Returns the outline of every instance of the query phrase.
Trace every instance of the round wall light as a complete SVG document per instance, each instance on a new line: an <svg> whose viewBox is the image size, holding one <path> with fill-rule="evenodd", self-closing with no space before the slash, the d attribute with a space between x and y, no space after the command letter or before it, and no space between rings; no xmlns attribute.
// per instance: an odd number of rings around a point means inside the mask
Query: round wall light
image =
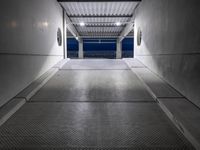
<svg viewBox="0 0 200 150"><path fill-rule="evenodd" d="M57 33L57 41L59 46L63 45L62 44L62 33L60 28L58 28Z"/></svg>

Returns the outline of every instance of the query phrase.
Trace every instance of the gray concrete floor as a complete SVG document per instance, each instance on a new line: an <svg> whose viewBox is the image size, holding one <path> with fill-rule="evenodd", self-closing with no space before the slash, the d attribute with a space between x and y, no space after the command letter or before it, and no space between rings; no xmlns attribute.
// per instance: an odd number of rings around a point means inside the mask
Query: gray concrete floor
<svg viewBox="0 0 200 150"><path fill-rule="evenodd" d="M194 149L191 145L175 127L166 116L152 97L148 92L144 85L122 60L71 60L31 98L31 100L27 103L4 124L0 128L0 149L8 148L25 149L30 148L37 149L41 148L46 149L56 148L75 149L113 149L111 148L122 149Z"/></svg>
<svg viewBox="0 0 200 150"><path fill-rule="evenodd" d="M154 101L151 96L137 77L131 70L65 70L61 70L35 95L30 99L33 101L92 101L102 101L106 102L111 101Z"/></svg>

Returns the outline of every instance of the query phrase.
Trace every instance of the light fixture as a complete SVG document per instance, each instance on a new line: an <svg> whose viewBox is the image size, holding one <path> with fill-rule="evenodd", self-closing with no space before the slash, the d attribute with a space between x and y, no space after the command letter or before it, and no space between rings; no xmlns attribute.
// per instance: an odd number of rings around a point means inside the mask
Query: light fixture
<svg viewBox="0 0 200 150"><path fill-rule="evenodd" d="M116 22L115 25L117 26L121 26L121 22Z"/></svg>
<svg viewBox="0 0 200 150"><path fill-rule="evenodd" d="M82 22L81 21L80 26L85 26L85 24L86 23Z"/></svg>
<svg viewBox="0 0 200 150"><path fill-rule="evenodd" d="M140 46L142 41L142 32L140 27L139 26L137 33L137 45Z"/></svg>
<svg viewBox="0 0 200 150"><path fill-rule="evenodd" d="M77 41L78 39L78 37L74 37L76 38Z"/></svg>

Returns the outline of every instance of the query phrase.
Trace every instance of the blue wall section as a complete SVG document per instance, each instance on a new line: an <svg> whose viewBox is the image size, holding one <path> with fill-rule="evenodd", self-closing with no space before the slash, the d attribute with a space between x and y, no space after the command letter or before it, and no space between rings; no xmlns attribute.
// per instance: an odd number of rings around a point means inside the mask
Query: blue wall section
<svg viewBox="0 0 200 150"><path fill-rule="evenodd" d="M84 39L83 41L84 57L89 58L115 58L116 48L116 39Z"/></svg>
<svg viewBox="0 0 200 150"><path fill-rule="evenodd" d="M124 40L123 38L122 45L122 57L125 58L129 57L133 57L133 54L134 42L133 43L134 39L132 38L125 38Z"/></svg>
<svg viewBox="0 0 200 150"><path fill-rule="evenodd" d="M116 40L111 40L107 39L109 40L101 40L101 42L98 41L100 40L84 40L84 46L83 44L84 48L84 51L116 51Z"/></svg>
<svg viewBox="0 0 200 150"><path fill-rule="evenodd" d="M116 39L83 39L83 41L84 57L89 58L115 58L116 54ZM133 57L133 46L134 48L133 42L133 38L125 38L122 42L122 57ZM68 48L68 57L71 58L77 58L78 56L78 41L74 38L68 38L67 44Z"/></svg>
<svg viewBox="0 0 200 150"><path fill-rule="evenodd" d="M79 49L78 45L78 41L74 38L68 38L67 41L67 52L68 58L78 58L78 49Z"/></svg>

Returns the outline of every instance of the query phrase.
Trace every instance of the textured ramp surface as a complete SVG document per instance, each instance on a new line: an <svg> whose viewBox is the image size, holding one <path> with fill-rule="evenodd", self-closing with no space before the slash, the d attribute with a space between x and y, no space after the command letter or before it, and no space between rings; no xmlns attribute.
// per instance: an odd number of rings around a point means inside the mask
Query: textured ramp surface
<svg viewBox="0 0 200 150"><path fill-rule="evenodd" d="M199 128L200 124L200 109L188 100L184 98L162 98L158 100L162 103L162 104L167 110L168 112L172 114L175 119L176 117L177 122L182 126L182 130L186 129L188 133L189 131L189 135L188 136L193 138L193 141L191 142L196 142L195 144L199 146L197 146L198 148L196 149L200 149L200 132ZM183 132L186 133L186 131Z"/></svg>
<svg viewBox="0 0 200 150"><path fill-rule="evenodd" d="M111 70L109 69L114 70L118 70L129 69L129 68L123 60L105 59L86 59L82 60L71 60L65 64L62 68L63 69L72 70L70 69L75 69L79 70L83 69L88 70L97 69L101 70L101 69L105 70L106 69Z"/></svg>
<svg viewBox="0 0 200 150"><path fill-rule="evenodd" d="M9 148L25 149L30 148L34 149L39 148L44 148L48 149L53 148L67 148L65 149L74 148L108 148L151 149L192 149L191 145L189 144L171 123L165 115L160 109L156 103L49 103L27 103L9 120L2 126L0 128L0 148L4 149Z"/></svg>
<svg viewBox="0 0 200 150"><path fill-rule="evenodd" d="M31 101L105 101L103 102L110 101L155 101L152 97L145 88L145 87L142 83L137 77L131 70L74 70L66 71L59 71L37 94L32 97Z"/></svg>
<svg viewBox="0 0 200 150"><path fill-rule="evenodd" d="M137 74L145 83L152 91L157 98L178 97L183 97L183 96L179 94L176 90L171 87L165 82L153 73L147 68L132 68L133 72Z"/></svg>

